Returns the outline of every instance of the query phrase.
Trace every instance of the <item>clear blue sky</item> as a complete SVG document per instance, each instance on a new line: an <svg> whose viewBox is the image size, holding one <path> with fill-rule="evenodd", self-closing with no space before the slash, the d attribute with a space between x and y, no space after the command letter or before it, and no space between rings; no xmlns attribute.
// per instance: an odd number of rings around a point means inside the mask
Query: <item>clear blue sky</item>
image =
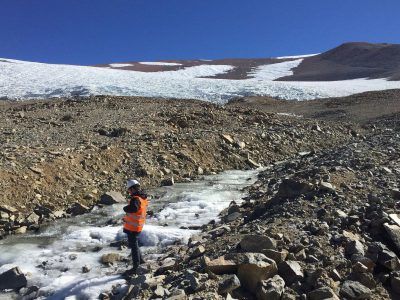
<svg viewBox="0 0 400 300"><path fill-rule="evenodd" d="M284 55L314 53L323 51L348 41L359 41L400 43L400 1L396 0L227 0L35 0L0 0L0 57L46 62L90 65L98 63L170 59L246 57L266 57Z"/></svg>

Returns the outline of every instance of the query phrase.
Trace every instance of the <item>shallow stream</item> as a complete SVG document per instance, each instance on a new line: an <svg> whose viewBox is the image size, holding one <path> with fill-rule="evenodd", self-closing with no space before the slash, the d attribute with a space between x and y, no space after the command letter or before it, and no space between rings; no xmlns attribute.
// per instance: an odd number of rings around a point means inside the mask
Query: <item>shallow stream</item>
<svg viewBox="0 0 400 300"><path fill-rule="evenodd" d="M112 286L117 284L126 285L125 281L121 276L117 267L108 267L100 263L100 259L103 254L117 252L124 256L129 257L129 249L121 250L110 247L109 243L126 238L121 225L109 225L111 220L121 219L123 215L122 204L100 208L94 208L91 213L67 219L62 219L55 221L50 225L41 228L39 232L9 237L0 241L0 274L18 265L23 273L27 274L28 286L35 285L39 287L39 299L97 299L99 294L104 291L110 290ZM191 228L205 224L212 220L218 220L218 213L228 206L231 201L240 202L243 195L242 188L255 182L258 171L230 171L211 176L207 176L200 180L188 183L180 183L170 187L159 188L148 192L158 196L151 199L149 209L155 212L153 216L149 217L143 231L140 236L140 242L145 253L150 256L162 252L162 247L178 241L185 241L196 231ZM15 293L0 293L0 299L18 299ZM82 266L90 267L90 272L82 273Z"/></svg>

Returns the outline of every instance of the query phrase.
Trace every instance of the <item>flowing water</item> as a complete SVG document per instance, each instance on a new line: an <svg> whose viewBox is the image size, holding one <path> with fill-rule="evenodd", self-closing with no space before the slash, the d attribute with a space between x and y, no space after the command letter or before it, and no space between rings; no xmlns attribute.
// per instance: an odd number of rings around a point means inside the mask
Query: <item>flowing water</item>
<svg viewBox="0 0 400 300"><path fill-rule="evenodd" d="M117 220L123 217L122 203L101 208L94 208L91 213L67 219L57 220L50 225L42 228L38 233L32 233L16 236L12 236L0 241L0 274L17 265L28 277L28 286L35 285L39 287L39 299L97 299L99 294L104 291L110 290L112 286L119 284L123 287L126 283L115 266L107 267L100 263L101 256L106 253L117 252L124 256L129 257L129 250L118 250L109 246L110 242L118 241L125 238L121 225L109 225L111 220ZM159 188L148 192L158 196L151 199L149 209L155 212L153 216L149 217L143 231L140 236L140 243L144 252L149 256L162 252L162 247L178 241L185 241L196 231L191 228L205 224L212 220L218 220L218 213L228 206L231 201L240 202L244 195L241 189L251 184L255 181L258 171L228 171L218 175L208 176L201 180L188 183L180 183L170 187ZM16 295L12 293L0 293L0 299L17 299ZM82 273L82 266L89 266L90 272Z"/></svg>

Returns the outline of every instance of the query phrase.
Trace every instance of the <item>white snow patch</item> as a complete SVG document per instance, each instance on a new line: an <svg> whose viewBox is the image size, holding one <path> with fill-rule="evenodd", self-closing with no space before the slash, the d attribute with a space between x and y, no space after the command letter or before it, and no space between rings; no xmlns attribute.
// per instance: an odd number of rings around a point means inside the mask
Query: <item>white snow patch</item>
<svg viewBox="0 0 400 300"><path fill-rule="evenodd" d="M294 75L292 69L298 66L303 60L304 59L299 59L297 60L284 62L265 65L259 67L254 71L249 74L251 76L259 80L270 81L286 76Z"/></svg>
<svg viewBox="0 0 400 300"><path fill-rule="evenodd" d="M133 66L132 64L128 64L116 63L112 63L114 64L109 64L110 67L115 68L120 68Z"/></svg>
<svg viewBox="0 0 400 300"><path fill-rule="evenodd" d="M300 55L288 56L274 57L277 59L289 59L293 58L295 59L299 58L303 58L315 56L321 54L319 53L315 53L317 54L312 54Z"/></svg>
<svg viewBox="0 0 400 300"><path fill-rule="evenodd" d="M167 66L178 66L183 65L179 63L163 62L138 62L141 64L150 65Z"/></svg>

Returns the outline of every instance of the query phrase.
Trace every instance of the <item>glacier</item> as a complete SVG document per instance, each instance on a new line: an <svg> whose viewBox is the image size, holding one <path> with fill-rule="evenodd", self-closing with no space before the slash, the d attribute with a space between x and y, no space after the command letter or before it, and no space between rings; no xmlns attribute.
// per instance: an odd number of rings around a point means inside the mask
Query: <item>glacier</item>
<svg viewBox="0 0 400 300"><path fill-rule="evenodd" d="M198 99L223 104L231 99L246 96L269 96L289 100L309 100L318 98L337 97L368 91L400 88L400 82L383 79L356 79L340 81L316 82L294 82L274 81L279 77L293 74L291 70L301 62L303 58L299 59L261 66L251 72L252 79L236 80L207 78L230 71L235 67L228 65L204 65L189 67L175 71L168 71L147 73L136 71L84 66L39 63L7 59L0 59L0 97L4 99L17 100L60 97L66 97L100 95L133 96L188 99Z"/></svg>

